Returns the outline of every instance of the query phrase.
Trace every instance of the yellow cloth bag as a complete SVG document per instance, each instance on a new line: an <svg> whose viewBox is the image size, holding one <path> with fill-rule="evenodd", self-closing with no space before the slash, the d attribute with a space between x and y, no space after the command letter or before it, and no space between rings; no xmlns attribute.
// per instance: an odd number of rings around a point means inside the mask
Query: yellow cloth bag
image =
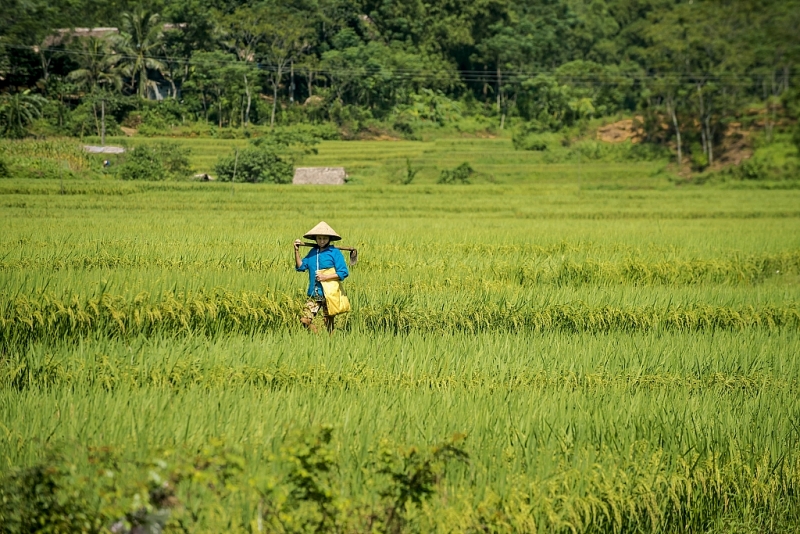
<svg viewBox="0 0 800 534"><path fill-rule="evenodd" d="M349 299L345 293L344 289L340 280L332 280L330 281L321 281L320 284L322 285L326 303L328 315L333 316L349 312L351 308ZM319 269L317 272L325 275L336 274L335 268Z"/></svg>

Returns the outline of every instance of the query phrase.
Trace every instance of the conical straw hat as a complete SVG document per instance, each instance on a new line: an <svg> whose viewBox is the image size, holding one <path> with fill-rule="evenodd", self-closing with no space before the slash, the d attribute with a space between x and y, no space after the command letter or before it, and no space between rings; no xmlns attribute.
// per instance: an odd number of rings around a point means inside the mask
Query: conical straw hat
<svg viewBox="0 0 800 534"><path fill-rule="evenodd" d="M314 239L316 235L329 236L331 241L341 240L341 236L334 231L326 222L322 221L313 228L306 233L303 237L309 239Z"/></svg>

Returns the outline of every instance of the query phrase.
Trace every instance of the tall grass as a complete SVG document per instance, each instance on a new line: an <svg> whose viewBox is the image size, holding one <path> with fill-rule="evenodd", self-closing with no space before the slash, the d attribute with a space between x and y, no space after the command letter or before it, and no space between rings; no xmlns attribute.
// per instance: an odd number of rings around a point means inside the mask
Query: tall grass
<svg viewBox="0 0 800 534"><path fill-rule="evenodd" d="M27 178L42 178L49 179L87 175L94 170L100 170L99 158L93 158L84 151L81 143L73 139L64 138L49 140L0 140L0 158L8 164L12 176L19 176Z"/></svg>
<svg viewBox="0 0 800 534"><path fill-rule="evenodd" d="M413 149L429 164L451 147L457 158L484 145L439 146L408 144L374 146L330 145L364 164L364 184L324 190L305 188L182 183L132 185L72 180L61 196L58 182L7 180L0 187L0 435L1 487L20 473L64 473L65 495L94 495L118 510L135 502L121 493L109 493L98 471L97 451L116 457L115 479L140 490L171 461L201 482L175 477L172 519L185 518L184 530L200 532L279 530L271 513L296 513L276 504L283 478L309 442L293 446L290 435L331 424L334 436L325 452L329 498L340 532L380 531L388 493L374 466L389 457L398 470L411 469L411 458L456 433L465 433L469 463L454 462L431 479L436 495L404 509L401 532L788 532L800 525L798 424L800 376L800 222L797 192L701 190L586 190L568 180L439 188L431 184L380 185L391 158ZM297 322L308 278L293 271L291 241L323 218L362 253L345 284L355 308L332 336L308 334ZM226 486L202 477L231 464ZM474 157L501 169L505 154ZM596 185L609 177L609 168L599 168ZM294 446L293 461L280 460Z"/></svg>

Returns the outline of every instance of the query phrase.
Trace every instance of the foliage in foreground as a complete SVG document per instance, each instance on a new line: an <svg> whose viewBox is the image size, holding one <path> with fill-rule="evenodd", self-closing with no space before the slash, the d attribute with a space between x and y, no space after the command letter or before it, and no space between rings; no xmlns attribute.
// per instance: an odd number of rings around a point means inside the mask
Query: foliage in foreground
<svg viewBox="0 0 800 534"><path fill-rule="evenodd" d="M398 447L383 439L361 467L369 494L350 494L343 484L331 426L313 431L292 434L275 453L257 460L215 438L197 450L163 450L145 461L135 460L109 447L90 447L79 454L52 454L43 462L28 468L11 470L0 481L0 532L122 532L369 532L392 533L445 530L452 532L569 532L667 530L704 531L727 518L746 519L770 530L798 522L800 509L794 497L800 486L800 458L795 456L775 458L766 450L749 461L738 455L724 457L712 452L692 451L675 458L640 441L626 451L578 450L568 445L552 458L554 469L550 477L536 481L519 474L503 499L490 491L476 501L475 495L449 494L445 474L470 460L461 434L430 447ZM761 510L754 521L751 516L753 507Z"/></svg>
<svg viewBox="0 0 800 534"><path fill-rule="evenodd" d="M440 489L448 462L469 460L460 434L431 447L395 447L383 440L363 471L377 491L376 499L354 502L342 494L337 480L338 468L331 427L323 426L317 430L291 435L278 452L256 466L248 465L241 452L224 446L223 440L212 440L198 451L164 450L146 461L136 461L108 447L90 447L78 457L52 452L44 462L28 468L13 470L0 479L0 533L46 532L61 533L92 532L132 533L137 532L196 532L210 529L288 533L354 531L401 532L414 513Z"/></svg>

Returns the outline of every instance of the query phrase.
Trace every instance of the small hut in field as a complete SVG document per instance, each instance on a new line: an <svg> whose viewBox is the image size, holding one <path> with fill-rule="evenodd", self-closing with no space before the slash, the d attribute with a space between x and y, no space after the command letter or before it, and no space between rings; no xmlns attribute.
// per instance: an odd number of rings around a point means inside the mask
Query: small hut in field
<svg viewBox="0 0 800 534"><path fill-rule="evenodd" d="M300 167L295 169L295 172L292 183L298 185L344 185L347 177L344 167Z"/></svg>

